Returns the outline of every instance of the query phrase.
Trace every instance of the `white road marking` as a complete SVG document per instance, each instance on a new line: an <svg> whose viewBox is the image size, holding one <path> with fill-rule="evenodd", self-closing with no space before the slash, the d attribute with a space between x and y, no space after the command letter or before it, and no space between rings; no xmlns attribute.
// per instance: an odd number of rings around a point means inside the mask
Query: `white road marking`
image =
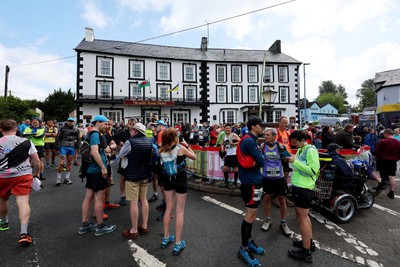
<svg viewBox="0 0 400 267"><path fill-rule="evenodd" d="M167 265L166 264L160 261L155 257L147 252L147 251L140 247L131 240L129 240L128 243L133 254L132 255L137 264L141 267L164 267Z"/></svg>
<svg viewBox="0 0 400 267"><path fill-rule="evenodd" d="M345 230L334 223L328 220L324 217L322 215L318 214L311 210L309 215L319 222L325 225L328 229L332 230L339 236L343 236L345 241L350 244L354 246L357 250L364 254L367 254L371 256L378 256L377 252L371 249L364 243L358 240L353 236L345 232ZM314 240L317 248L321 249L343 258L357 263L365 266L374 267L383 267L383 264L377 262L372 260L365 259L362 257L351 254L345 251L341 251L340 249L335 249L323 246L316 240ZM245 212L208 196L202 196L203 200L210 202L228 210L232 211L237 214L244 216ZM292 238L300 239L301 237L299 234L293 233ZM256 220L261 221L258 217Z"/></svg>
<svg viewBox="0 0 400 267"><path fill-rule="evenodd" d="M400 213L396 211L389 209L378 204L373 203L375 204L372 207L376 208L382 211L384 211L390 214L395 216L400 217Z"/></svg>

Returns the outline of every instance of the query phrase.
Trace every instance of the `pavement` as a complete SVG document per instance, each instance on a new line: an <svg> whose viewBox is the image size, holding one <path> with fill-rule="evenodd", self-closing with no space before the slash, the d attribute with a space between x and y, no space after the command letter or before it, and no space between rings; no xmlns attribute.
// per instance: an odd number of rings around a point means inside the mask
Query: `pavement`
<svg viewBox="0 0 400 267"><path fill-rule="evenodd" d="M236 189L222 188L220 188L220 185L225 184L223 180L210 179L206 178L202 178L194 176L192 176L192 178L188 180L188 187L191 189L206 193L216 194L220 194L230 196L241 196L240 188L239 184Z"/></svg>

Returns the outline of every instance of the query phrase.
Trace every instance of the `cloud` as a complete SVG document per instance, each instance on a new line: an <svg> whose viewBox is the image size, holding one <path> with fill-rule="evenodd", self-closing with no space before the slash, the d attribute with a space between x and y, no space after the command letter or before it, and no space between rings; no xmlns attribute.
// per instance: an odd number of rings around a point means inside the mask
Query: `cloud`
<svg viewBox="0 0 400 267"><path fill-rule="evenodd" d="M83 19L91 26L102 29L106 27L110 21L105 15L98 5L92 0L85 0L83 3L84 11L83 15L82 13L81 16L82 20Z"/></svg>
<svg viewBox="0 0 400 267"><path fill-rule="evenodd" d="M27 59L31 62L40 62L48 60L52 60L56 58L60 58L60 55L42 52L31 46L22 46L10 48L5 46L0 43L0 55L7 55L8 58L0 57L0 65L10 65L10 70L8 84L8 89L13 95L23 99L32 99L43 100L56 89L60 88L66 91L71 88L74 93L76 80L75 74L76 70L76 59L73 58L69 60L53 61L41 64L26 66L18 66L27 63ZM4 85L4 75L1 75L0 79L0 83Z"/></svg>

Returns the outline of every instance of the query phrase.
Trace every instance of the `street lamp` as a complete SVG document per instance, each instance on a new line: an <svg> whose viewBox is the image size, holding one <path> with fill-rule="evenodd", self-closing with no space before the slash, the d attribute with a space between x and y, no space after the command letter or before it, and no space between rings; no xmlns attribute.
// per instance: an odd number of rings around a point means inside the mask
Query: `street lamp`
<svg viewBox="0 0 400 267"><path fill-rule="evenodd" d="M278 93L278 92L273 89L272 87L268 87L267 90L263 91L262 94L264 101L264 103L268 103L267 121L267 123L270 118L271 112L271 103L275 102L276 97ZM272 118L271 121L273 121Z"/></svg>
<svg viewBox="0 0 400 267"><path fill-rule="evenodd" d="M303 63L303 68L304 82L303 80L304 84L304 124L308 123L307 122L306 103L307 101L306 98L306 78L305 67L306 65L310 65L310 63ZM301 128L301 125L300 126Z"/></svg>

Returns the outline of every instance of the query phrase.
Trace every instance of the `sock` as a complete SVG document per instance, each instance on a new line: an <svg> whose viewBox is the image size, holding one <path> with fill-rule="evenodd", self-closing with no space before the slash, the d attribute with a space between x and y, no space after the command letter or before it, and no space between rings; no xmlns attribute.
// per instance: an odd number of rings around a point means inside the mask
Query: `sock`
<svg viewBox="0 0 400 267"><path fill-rule="evenodd" d="M237 183L238 177L238 172L234 172L234 185L238 184Z"/></svg>
<svg viewBox="0 0 400 267"><path fill-rule="evenodd" d="M251 238L252 224L247 222L244 219L242 222L241 228L242 242L242 246L243 248L247 248L249 243L249 241Z"/></svg>
<svg viewBox="0 0 400 267"><path fill-rule="evenodd" d="M57 173L57 179L61 179L61 177L62 173Z"/></svg>
<svg viewBox="0 0 400 267"><path fill-rule="evenodd" d="M224 175L225 183L229 183L228 182L229 173L228 172L224 172Z"/></svg>
<svg viewBox="0 0 400 267"><path fill-rule="evenodd" d="M28 228L28 224L21 224L21 230L20 234L27 234L28 233L27 228Z"/></svg>
<svg viewBox="0 0 400 267"><path fill-rule="evenodd" d="M70 177L70 172L66 172L66 177L64 178L69 179Z"/></svg>

